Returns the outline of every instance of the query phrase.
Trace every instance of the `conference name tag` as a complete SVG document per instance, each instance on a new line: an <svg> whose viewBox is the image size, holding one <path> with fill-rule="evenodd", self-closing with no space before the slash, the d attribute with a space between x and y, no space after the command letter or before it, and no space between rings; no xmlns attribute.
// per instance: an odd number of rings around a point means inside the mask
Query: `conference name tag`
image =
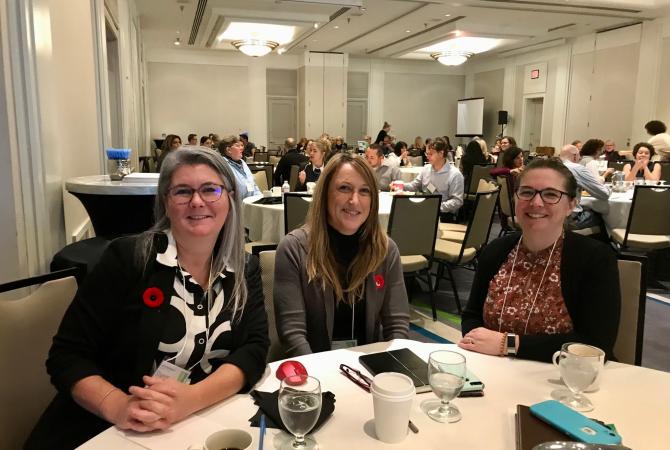
<svg viewBox="0 0 670 450"><path fill-rule="evenodd" d="M253 193L254 189L254 183L250 182L249 181L246 185L247 189L248 192Z"/></svg>
<svg viewBox="0 0 670 450"><path fill-rule="evenodd" d="M331 350L345 349L353 347L354 347L358 346L356 338L351 340L342 340L332 341L331 348Z"/></svg>
<svg viewBox="0 0 670 450"><path fill-rule="evenodd" d="M431 181L427 186L428 191L432 194L435 192L436 188Z"/></svg>
<svg viewBox="0 0 670 450"><path fill-rule="evenodd" d="M190 371L177 366L172 363L168 361L162 361L160 365L156 370L153 375L154 377L169 378L175 379L177 381L186 384L190 384Z"/></svg>

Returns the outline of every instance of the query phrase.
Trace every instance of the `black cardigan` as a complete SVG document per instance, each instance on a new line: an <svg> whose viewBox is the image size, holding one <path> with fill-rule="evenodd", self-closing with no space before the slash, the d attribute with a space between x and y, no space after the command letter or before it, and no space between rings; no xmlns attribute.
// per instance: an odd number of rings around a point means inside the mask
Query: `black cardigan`
<svg viewBox="0 0 670 450"><path fill-rule="evenodd" d="M25 448L74 448L112 425L80 407L71 397L70 391L76 382L88 376L99 375L126 393L131 385L143 386L142 376L151 374L158 346L171 297L174 293L175 269L158 263L153 252L145 271L135 261L135 250L140 238L134 236L114 240L79 290L64 317L53 342L47 362L47 370L58 393L41 418L27 443ZM246 264L247 301L240 319L231 323L232 351L217 364L213 363L212 372L224 363L234 364L242 370L246 377L244 389L248 390L259 380L265 369L265 361L269 344L267 318L265 311L257 257L250 257ZM143 294L148 287L158 287L164 294L163 306L151 308L144 304ZM223 283L224 299L230 299L235 277L233 272L225 272ZM165 248L167 241L165 234L158 234L156 247Z"/></svg>
<svg viewBox="0 0 670 450"><path fill-rule="evenodd" d="M518 357L549 362L554 352L560 349L562 344L568 342L580 342L598 347L605 351L608 359L613 359L613 348L617 335L620 313L620 292L617 261L614 252L604 244L593 239L566 231L561 262L561 290L569 314L573 323L573 332L565 334L544 335L525 335L519 337ZM520 238L520 234L516 233L492 241L484 250L480 256L468 303L462 315L462 330L463 336L474 328L483 327L483 308L490 282L497 273Z"/></svg>

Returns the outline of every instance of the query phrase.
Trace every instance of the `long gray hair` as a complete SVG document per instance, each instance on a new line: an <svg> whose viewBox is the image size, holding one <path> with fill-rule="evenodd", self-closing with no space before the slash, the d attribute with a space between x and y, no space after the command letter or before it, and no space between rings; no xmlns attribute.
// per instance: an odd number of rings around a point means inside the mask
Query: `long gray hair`
<svg viewBox="0 0 670 450"><path fill-rule="evenodd" d="M217 239L212 258L212 272L209 277L220 272L226 267L235 274L235 281L232 293L232 315L234 319L239 319L247 299L247 289L245 277L244 239L241 212L241 201L235 189L235 177L221 155L214 151L205 147L188 146L169 153L164 160L160 172L154 208L155 224L147 231L142 234L141 243L138 247L137 257L142 267L146 267L154 250L154 238L156 234L165 232L171 228L171 224L166 212L166 203L173 174L179 167L203 164L210 167L218 174L222 181L230 204L227 217Z"/></svg>

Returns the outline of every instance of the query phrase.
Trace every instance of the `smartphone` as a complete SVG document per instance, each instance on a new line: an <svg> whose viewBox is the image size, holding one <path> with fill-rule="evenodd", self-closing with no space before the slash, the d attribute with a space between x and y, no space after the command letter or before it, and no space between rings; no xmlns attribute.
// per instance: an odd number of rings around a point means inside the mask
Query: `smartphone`
<svg viewBox="0 0 670 450"><path fill-rule="evenodd" d="M533 405L529 408L531 413L535 416L573 438L581 442L596 444L619 444L622 442L621 437L616 432L570 408L555 400L549 400Z"/></svg>

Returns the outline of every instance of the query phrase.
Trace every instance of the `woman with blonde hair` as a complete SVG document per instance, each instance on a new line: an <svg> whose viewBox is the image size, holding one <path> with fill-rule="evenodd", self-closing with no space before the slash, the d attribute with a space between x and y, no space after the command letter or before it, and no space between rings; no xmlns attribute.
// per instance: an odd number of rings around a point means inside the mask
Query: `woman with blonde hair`
<svg viewBox="0 0 670 450"><path fill-rule="evenodd" d="M285 236L279 244L276 255L274 285L274 300L278 335L289 357L408 336L408 303L398 248L379 225L378 212L379 197L374 175L364 159L345 153L338 153L333 156L326 166L317 185L305 225Z"/></svg>

